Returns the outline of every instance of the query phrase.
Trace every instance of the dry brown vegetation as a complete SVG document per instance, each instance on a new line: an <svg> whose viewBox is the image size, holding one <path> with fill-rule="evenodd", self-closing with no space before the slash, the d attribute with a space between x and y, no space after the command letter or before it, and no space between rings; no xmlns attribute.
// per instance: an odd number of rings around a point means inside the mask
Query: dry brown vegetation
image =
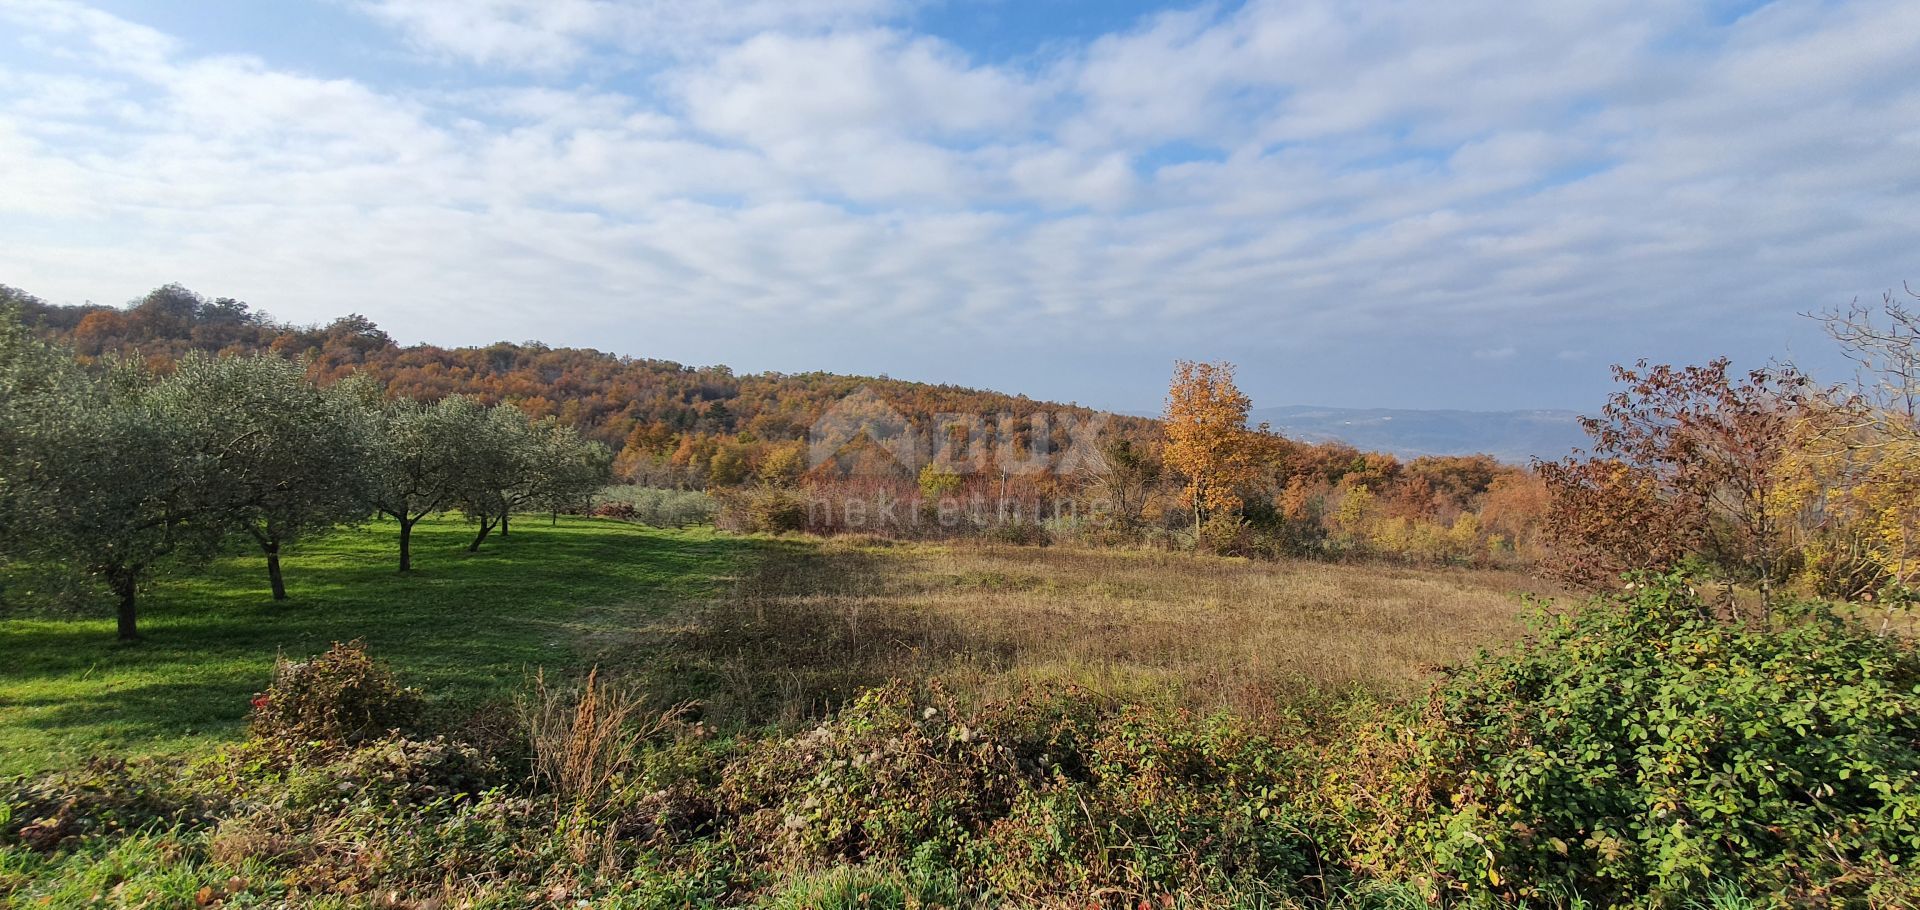
<svg viewBox="0 0 1920 910"><path fill-rule="evenodd" d="M729 594L687 616L636 618L632 637L595 643L596 660L619 660L650 679L649 687L663 701L700 700L715 721L751 724L796 721L823 715L866 688L894 678L939 685L967 701L1005 696L1031 685L1073 684L1098 697L1260 714L1356 690L1396 695L1424 687L1438 669L1518 636L1525 592L1549 593L1539 582L1514 572L1345 565L1302 561L1269 562L1138 551L1019 547L969 543L938 545L843 538L777 541L738 578Z"/></svg>

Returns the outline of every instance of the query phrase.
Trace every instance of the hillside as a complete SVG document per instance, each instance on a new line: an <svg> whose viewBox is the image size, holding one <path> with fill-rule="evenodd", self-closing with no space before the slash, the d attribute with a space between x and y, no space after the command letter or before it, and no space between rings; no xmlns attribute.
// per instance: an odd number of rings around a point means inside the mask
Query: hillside
<svg viewBox="0 0 1920 910"><path fill-rule="evenodd" d="M926 428L953 414L985 418L990 429L1003 419L1024 431L1036 415L1048 415L1056 446L1067 444L1061 420L1083 421L1099 413L1092 409L979 389L822 372L740 374L723 365L694 367L667 360L624 356L591 349L502 342L482 347L447 348L430 344L400 345L368 318L354 313L317 327L279 323L242 301L204 296L178 285L166 285L123 307L55 305L0 284L0 300L19 306L27 323L86 358L132 354L160 366L190 351L237 353L268 351L311 358L310 373L323 384L362 371L384 383L390 395L430 401L461 393L491 404L509 400L535 417L557 416L621 455L623 466L636 466L637 478L667 485L728 485L739 482L776 444L806 439L811 426L829 407L866 388L909 421ZM1152 424L1143 418L1115 417L1110 429L1139 434Z"/></svg>

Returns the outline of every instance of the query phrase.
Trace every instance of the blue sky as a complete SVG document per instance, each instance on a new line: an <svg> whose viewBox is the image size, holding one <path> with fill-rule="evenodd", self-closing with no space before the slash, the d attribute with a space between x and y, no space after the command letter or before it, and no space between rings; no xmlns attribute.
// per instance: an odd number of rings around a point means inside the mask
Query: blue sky
<svg viewBox="0 0 1920 910"><path fill-rule="evenodd" d="M750 370L831 370L970 384L1126 410L1153 410L1174 358L1233 359L1257 405L1592 408L1615 361L1794 358L1819 370L1839 366L1812 323L1798 315L1920 278L1920 5L1909 0L1698 4L1627 0L1559 4L1282 2L1166 4L1113 0L275 0L0 0L0 280L60 302L122 302L166 281L244 299L294 322L363 312L404 340L457 344L529 339Z"/></svg>

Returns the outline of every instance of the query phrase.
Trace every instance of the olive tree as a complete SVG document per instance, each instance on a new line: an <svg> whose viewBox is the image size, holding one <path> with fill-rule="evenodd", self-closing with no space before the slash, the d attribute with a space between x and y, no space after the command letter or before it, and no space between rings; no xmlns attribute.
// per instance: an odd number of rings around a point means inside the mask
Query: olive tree
<svg viewBox="0 0 1920 910"><path fill-rule="evenodd" d="M475 468L472 457L479 439L485 436L487 409L470 399L454 395L431 405L408 399L385 401L374 413L369 503L380 513L394 518L399 524L399 572L411 571L411 532L418 521L455 503L463 490L469 486L468 478Z"/></svg>
<svg viewBox="0 0 1920 910"><path fill-rule="evenodd" d="M530 495L536 484L538 437L535 428L524 412L512 405L500 405L486 410L483 419L470 424L471 435L465 440L466 460L454 497L455 503L470 521L478 525L478 532L467 548L475 553L492 531L503 527L514 507Z"/></svg>
<svg viewBox="0 0 1920 910"><path fill-rule="evenodd" d="M287 599L280 555L290 543L313 533L364 519L368 514L369 416L353 385L323 391L308 380L304 365L275 355L214 357L190 353L154 391L153 398L196 443L200 458L210 459L216 474L212 517L256 545L265 557L272 598Z"/></svg>
<svg viewBox="0 0 1920 910"><path fill-rule="evenodd" d="M49 455L41 438L45 425L56 415L71 410L70 400L80 395L85 379L69 354L41 341L19 321L15 307L0 306L0 560L27 556L41 522L34 512L44 505L34 493L43 468L39 461Z"/></svg>
<svg viewBox="0 0 1920 910"><path fill-rule="evenodd" d="M153 380L136 364L109 364L103 375L90 375L9 327L0 331L4 407L0 405L0 446L6 449L0 536L11 554L58 563L102 580L117 602L117 632L122 641L138 639L137 594L155 566L169 558L203 558L214 553L223 532L218 510L219 474L192 434L153 394Z"/></svg>
<svg viewBox="0 0 1920 910"><path fill-rule="evenodd" d="M581 505L611 481L613 456L611 451L601 443L583 438L573 426L551 424L542 438L538 461L538 479L526 501L527 507L557 514L562 510ZM502 533L507 531L503 522Z"/></svg>
<svg viewBox="0 0 1920 910"><path fill-rule="evenodd" d="M557 509L582 500L607 482L612 461L604 446L582 438L576 429L553 420L532 421L514 405L505 404L492 408L470 443L466 472L457 498L460 509L480 527L468 550L475 552L494 529L508 535L512 513L530 508Z"/></svg>

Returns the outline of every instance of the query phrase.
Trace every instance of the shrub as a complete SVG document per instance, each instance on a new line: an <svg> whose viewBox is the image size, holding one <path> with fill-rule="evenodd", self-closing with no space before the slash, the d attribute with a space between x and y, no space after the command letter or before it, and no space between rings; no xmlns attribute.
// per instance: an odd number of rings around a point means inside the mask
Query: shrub
<svg viewBox="0 0 1920 910"><path fill-rule="evenodd" d="M870 691L832 720L783 742L761 744L729 765L721 789L723 814L736 820L734 842L766 868L813 869L847 865L906 870L914 883L964 882L979 907L1023 902L1051 906L1166 906L1176 895L1199 907L1221 905L1234 896L1316 895L1323 863L1310 820L1292 806L1299 755L1243 720L1101 706L1079 691L1022 697L965 712L936 689L926 695L895 685Z"/></svg>
<svg viewBox="0 0 1920 910"><path fill-rule="evenodd" d="M592 514L596 516L640 523L656 527L675 528L712 523L718 510L718 504L714 498L701 491L667 489L630 485L607 487L598 493Z"/></svg>
<svg viewBox="0 0 1920 910"><path fill-rule="evenodd" d="M808 503L802 495L786 489L768 487L734 490L723 494L720 500L720 510L716 522L722 529L751 533L779 533L804 530L808 523Z"/></svg>
<svg viewBox="0 0 1920 910"><path fill-rule="evenodd" d="M638 513L634 505L627 502L604 502L594 506L591 513L592 517L605 518L624 521L635 521Z"/></svg>
<svg viewBox="0 0 1920 910"><path fill-rule="evenodd" d="M400 687L389 671L369 658L362 641L334 644L326 653L305 661L278 660L272 685L254 699L250 725L251 736L261 744L348 746L412 725L419 719L422 702L417 691Z"/></svg>
<svg viewBox="0 0 1920 910"><path fill-rule="evenodd" d="M1057 760L1044 782L1025 790L974 852L984 878L1005 894L1060 897L1062 905L1085 905L1086 899L1103 895L1126 896L1128 906L1151 901L1153 906L1290 905L1293 899L1326 894L1325 874L1338 868L1323 857L1318 825L1298 807L1300 753L1245 721L1225 715L1203 718L1184 713L1129 709L1102 718L1088 739Z"/></svg>
<svg viewBox="0 0 1920 910"><path fill-rule="evenodd" d="M729 767L721 788L723 806L738 819L747 840L764 856L803 867L819 864L905 859L919 845L933 843L947 853L1006 811L1023 772L1016 753L1010 746L954 717L952 704L929 705L902 685L870 690L833 720L783 742L766 745Z"/></svg>
<svg viewBox="0 0 1920 910"><path fill-rule="evenodd" d="M360 798L380 800L392 804L426 804L456 795L471 796L504 782L507 776L495 760L472 745L442 736L420 739L398 736L372 740L327 766L327 776L336 792L355 792Z"/></svg>
<svg viewBox="0 0 1920 910"><path fill-rule="evenodd" d="M1400 778L1402 822L1362 824L1385 833L1405 828L1400 846L1376 841L1378 849L1402 851L1410 869L1428 867L1449 890L1524 899L1556 884L1602 904L1669 905L1715 881L1796 901L1830 901L1912 884L1920 842L1920 661L1911 640L1878 636L1815 605L1787 609L1776 627L1748 627L1716 621L1681 580L1669 576L1624 598L1551 619L1539 635L1509 655L1488 658L1461 673L1437 695Z"/></svg>
<svg viewBox="0 0 1920 910"><path fill-rule="evenodd" d="M1022 546L1047 546L1051 541L1051 537L1046 527L1036 522L1015 521L995 525L984 532L985 539L997 543Z"/></svg>
<svg viewBox="0 0 1920 910"><path fill-rule="evenodd" d="M1203 552L1219 555L1247 555L1252 549L1253 535L1249 523L1238 515L1222 512L1209 517L1198 529L1198 548Z"/></svg>

